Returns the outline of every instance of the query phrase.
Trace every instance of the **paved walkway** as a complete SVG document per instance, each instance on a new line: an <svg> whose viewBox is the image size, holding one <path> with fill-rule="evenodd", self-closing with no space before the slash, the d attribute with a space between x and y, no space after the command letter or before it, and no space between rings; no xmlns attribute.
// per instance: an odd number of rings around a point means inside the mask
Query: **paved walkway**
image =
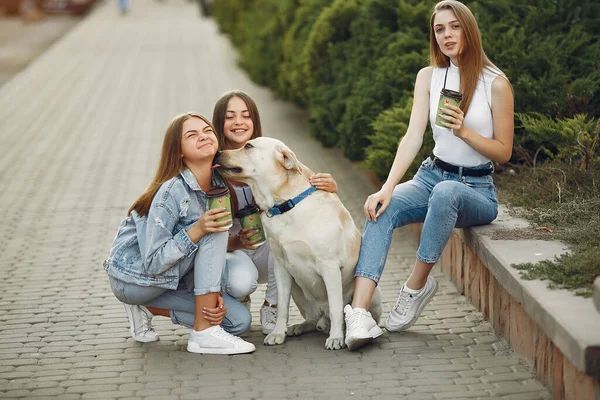
<svg viewBox="0 0 600 400"><path fill-rule="evenodd" d="M49 47L59 38L80 21L80 17L68 15L48 15L41 21L33 23L26 23L20 16L2 16L0 13L0 86L10 79L14 75L23 69Z"/></svg>
<svg viewBox="0 0 600 400"><path fill-rule="evenodd" d="M209 356L188 354L185 349L187 331L158 316L155 321L162 340L142 346L129 337L124 309L111 293L102 266L117 227L126 210L152 179L164 130L173 115L192 109L211 116L214 101L227 89L238 88L250 92L258 102L266 134L283 139L312 170L332 173L338 181L341 197L359 225L363 224L361 205L373 188L362 172L334 150L324 149L307 135L306 114L293 106L276 100L270 92L251 83L236 66L235 53L211 20L201 20L193 3L181 0L134 2L131 14L120 16L113 1L104 3L32 64L0 89L0 241L0 398L255 399L259 398L356 399L546 399L550 396L528 368L489 327L440 272L433 272L440 282L440 291L414 327L404 334L387 334L359 352L324 350L325 334L316 333L290 339L282 346L265 348L257 322L245 337L257 345L257 352L243 356ZM394 302L400 283L407 275L414 258L414 243L406 232L397 231L382 284L386 313ZM256 319L263 296L263 287L253 297L252 311ZM291 322L299 320L295 311Z"/></svg>

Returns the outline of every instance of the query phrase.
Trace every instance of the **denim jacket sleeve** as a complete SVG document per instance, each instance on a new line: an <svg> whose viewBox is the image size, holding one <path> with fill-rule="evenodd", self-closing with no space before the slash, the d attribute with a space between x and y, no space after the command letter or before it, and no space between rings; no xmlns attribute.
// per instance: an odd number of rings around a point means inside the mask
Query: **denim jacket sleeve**
<svg viewBox="0 0 600 400"><path fill-rule="evenodd" d="M185 229L181 228L178 232L174 232L179 223L179 212L175 202L170 193L166 193L165 197L154 200L148 214L146 230L145 249L142 249L142 254L148 274L154 275L163 273L172 267L179 261L185 257L190 255L197 250L197 245L189 237Z"/></svg>

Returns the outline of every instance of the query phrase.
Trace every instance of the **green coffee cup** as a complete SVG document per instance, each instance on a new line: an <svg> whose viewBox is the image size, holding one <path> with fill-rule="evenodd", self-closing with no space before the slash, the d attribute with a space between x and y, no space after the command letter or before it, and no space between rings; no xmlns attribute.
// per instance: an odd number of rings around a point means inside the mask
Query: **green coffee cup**
<svg viewBox="0 0 600 400"><path fill-rule="evenodd" d="M445 108L447 103L454 105L458 107L462 99L463 95L459 92L447 89L442 89L440 93L440 98L438 104L438 109L436 113L435 125L441 128L445 129L449 129L448 127L441 124L449 122L441 117L439 108Z"/></svg>
<svg viewBox="0 0 600 400"><path fill-rule="evenodd" d="M265 233L262 224L260 216L259 208L255 205L249 205L239 210L236 216L240 221L242 228L246 228L251 227L259 232L249 237L249 240L252 241L259 238L262 240L252 246L257 247L265 243L266 239Z"/></svg>
<svg viewBox="0 0 600 400"><path fill-rule="evenodd" d="M229 212L231 212L231 204L229 192L227 188L223 186L217 186L210 189L206 194L208 201L208 209L225 208ZM224 217L215 220L218 222L226 221L231 219L231 215ZM233 223L223 227L232 227Z"/></svg>

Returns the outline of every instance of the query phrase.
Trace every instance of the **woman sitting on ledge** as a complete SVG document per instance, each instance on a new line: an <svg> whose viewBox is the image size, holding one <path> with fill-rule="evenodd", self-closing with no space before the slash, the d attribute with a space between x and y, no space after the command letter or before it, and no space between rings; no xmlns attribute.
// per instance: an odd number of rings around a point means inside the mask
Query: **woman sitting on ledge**
<svg viewBox="0 0 600 400"><path fill-rule="evenodd" d="M346 344L352 351L382 334L380 330L373 335L368 332L376 323L368 312L372 295L383 271L394 229L411 223L423 223L416 263L385 323L387 331L402 331L407 329L417 320L425 306L437 292L437 282L428 275L439 258L455 227L461 228L490 223L497 217L498 205L492 177L493 167L492 160L503 164L511 158L514 130L514 115L512 87L504 74L487 57L482 48L480 34L475 18L469 9L457 0L440 1L435 7L430 21L430 52L431 66L424 68L417 74L410 122L406 133L400 143L389 176L381 189L367 198L363 209L367 217L359 258L356 269L352 305L345 306L346 330ZM424 161L412 180L399 184L421 147L428 117L432 127L435 144L432 155Z"/></svg>

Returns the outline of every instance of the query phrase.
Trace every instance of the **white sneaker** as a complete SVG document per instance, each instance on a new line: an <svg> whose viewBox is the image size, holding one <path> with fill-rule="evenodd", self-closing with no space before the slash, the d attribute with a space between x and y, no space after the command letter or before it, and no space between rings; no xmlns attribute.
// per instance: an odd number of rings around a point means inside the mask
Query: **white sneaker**
<svg viewBox="0 0 600 400"><path fill-rule="evenodd" d="M402 286L399 296L395 305L390 312L386 321L385 326L388 331L402 331L408 329L419 317L424 308L433 297L437 291L438 287L437 281L432 277L428 277L426 284L417 294L408 293L405 289L406 285Z"/></svg>
<svg viewBox="0 0 600 400"><path fill-rule="evenodd" d="M277 316L277 306L262 304L260 311L260 320L262 328L262 333L266 335L270 334L274 329L276 324Z"/></svg>
<svg viewBox="0 0 600 400"><path fill-rule="evenodd" d="M154 329L151 322L153 315L145 306L124 304L125 309L127 314L130 326L130 332L133 339L139 342L145 343L154 342L159 340L159 336Z"/></svg>
<svg viewBox="0 0 600 400"><path fill-rule="evenodd" d="M349 304L344 307L344 311L346 327L345 343L350 350L355 350L374 340L383 334L382 329L377 324L368 311L360 308L352 308Z"/></svg>
<svg viewBox="0 0 600 400"><path fill-rule="evenodd" d="M201 331L191 330L189 336L187 347L187 351L192 353L211 354L221 354L225 355L249 353L255 351L255 345L244 340L225 331L221 326L217 325Z"/></svg>

